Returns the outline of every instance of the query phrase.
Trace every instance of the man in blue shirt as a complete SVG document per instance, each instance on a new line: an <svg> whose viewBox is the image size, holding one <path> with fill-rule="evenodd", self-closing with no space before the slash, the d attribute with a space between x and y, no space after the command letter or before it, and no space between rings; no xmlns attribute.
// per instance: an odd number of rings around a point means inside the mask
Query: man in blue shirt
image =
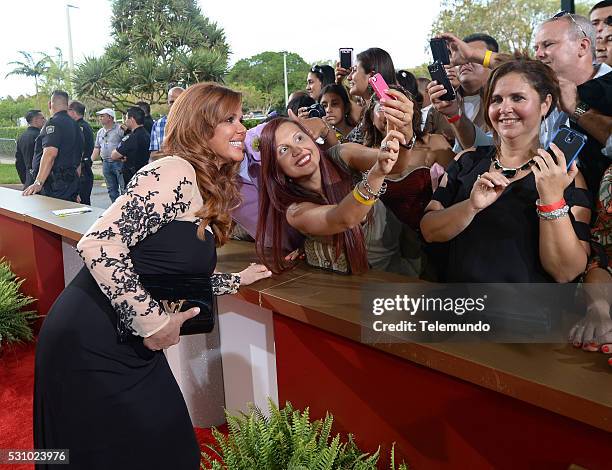
<svg viewBox="0 0 612 470"><path fill-rule="evenodd" d="M150 146L149 148L151 161L164 157L165 155L162 151L162 146L167 118L166 114L154 123L150 137ZM168 93L168 104L170 110L174 102L184 90L182 87L172 87Z"/></svg>

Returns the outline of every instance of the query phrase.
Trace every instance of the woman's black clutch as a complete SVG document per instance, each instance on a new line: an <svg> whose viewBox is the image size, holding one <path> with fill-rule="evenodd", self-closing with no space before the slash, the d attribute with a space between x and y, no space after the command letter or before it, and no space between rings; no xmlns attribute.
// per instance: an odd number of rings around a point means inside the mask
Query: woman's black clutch
<svg viewBox="0 0 612 470"><path fill-rule="evenodd" d="M211 332L214 328L217 309L216 298L213 292L210 276L186 275L176 275L140 274L140 280L144 287L155 300L159 302L167 313L184 311L194 307L200 307L199 314L183 323L180 331L180 335L189 335L207 333Z"/></svg>

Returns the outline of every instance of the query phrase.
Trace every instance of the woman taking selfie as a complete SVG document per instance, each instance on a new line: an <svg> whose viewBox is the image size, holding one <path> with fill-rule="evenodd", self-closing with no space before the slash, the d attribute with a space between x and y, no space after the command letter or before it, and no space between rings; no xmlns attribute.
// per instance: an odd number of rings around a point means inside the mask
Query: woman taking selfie
<svg viewBox="0 0 612 470"><path fill-rule="evenodd" d="M417 231L426 206L432 199L432 177L439 176L453 159L454 155L446 139L440 135L422 133L420 122L420 104L409 92L397 85L391 85L388 93L396 99L381 103L376 96L372 97L370 104L364 115L364 122L362 128L364 132L364 146L376 149L380 147L387 129L389 113L395 113L404 120L389 122L404 135L408 144L404 147L391 174L386 176L387 190L381 199L393 212L400 221ZM356 159L363 153L362 146L355 143L348 143L330 148L329 153L338 152L340 156ZM396 110L398 104L403 104L405 111L400 112Z"/></svg>
<svg viewBox="0 0 612 470"><path fill-rule="evenodd" d="M499 145L470 149L460 154L448 168L421 222L422 234L427 242L448 242L449 256L445 271L448 282L570 282L585 270L589 250L589 234L590 206L583 179L574 162L566 171L566 158L557 146L552 145L552 154L542 149L539 140L540 123L558 102L560 93L559 84L552 70L542 62L526 59L517 59L501 65L490 76L484 102L487 123L493 130Z"/></svg>
<svg viewBox="0 0 612 470"><path fill-rule="evenodd" d="M163 151L170 156L153 162L139 170L121 195L87 232L76 246L86 265L56 300L41 329L36 351L34 414L34 443L37 448L70 450L70 464L76 469L175 469L198 470L200 461L200 452L184 399L162 351L179 342L179 329L184 322L199 313L197 308L175 313L168 312L144 287L141 281L143 275L162 275L169 280L174 275L209 276L215 294L234 293L240 287L272 274L264 266L254 265L239 273L215 273L216 249L228 240L231 224L230 211L239 201L236 177L238 166L243 157L243 143L246 130L240 121L242 115L240 94L216 84L202 83L190 87L176 100L168 117Z"/></svg>
<svg viewBox="0 0 612 470"><path fill-rule="evenodd" d="M340 161L332 160L315 141L303 123L279 117L271 122L263 129L260 144L263 186L260 195L260 207L256 246L259 258L266 261L274 272L280 272L290 267L281 251L281 242L289 226L306 235L305 249L307 262L311 265L337 272L359 274L371 268L415 275L415 270L400 254L399 240L402 226L378 199L384 190L384 178L394 167L399 151L399 142L405 142L404 136L396 131L389 132L384 142L387 150L370 150L369 159L361 159L356 164L366 171L361 181L354 186L352 176L342 167L352 165L350 158ZM266 246L272 246L271 252L266 251Z"/></svg>
<svg viewBox="0 0 612 470"><path fill-rule="evenodd" d="M336 83L340 84L345 76L349 79L349 93L351 97L359 99L362 103L362 108L359 112L359 123L348 136L348 141L352 142L363 143L363 137L362 129L363 111L368 105L374 93L368 81L370 77L374 76L376 73L380 73L388 85L397 84L396 75L394 65L390 55L385 50L378 48L370 48L356 55L356 62L351 70L342 69L337 65L336 72Z"/></svg>

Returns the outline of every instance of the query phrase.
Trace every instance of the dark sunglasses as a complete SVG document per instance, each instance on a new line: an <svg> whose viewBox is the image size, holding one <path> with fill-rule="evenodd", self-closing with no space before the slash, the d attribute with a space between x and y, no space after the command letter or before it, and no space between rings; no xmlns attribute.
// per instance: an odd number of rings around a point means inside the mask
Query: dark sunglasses
<svg viewBox="0 0 612 470"><path fill-rule="evenodd" d="M570 12L563 10L553 16L551 19L555 20L561 18L565 16L569 16L569 17L574 24L578 27L586 39L586 37L588 37L586 33L579 23L577 23L574 17Z"/></svg>
<svg viewBox="0 0 612 470"><path fill-rule="evenodd" d="M608 26L612 26L612 15L608 15L603 21L604 24Z"/></svg>

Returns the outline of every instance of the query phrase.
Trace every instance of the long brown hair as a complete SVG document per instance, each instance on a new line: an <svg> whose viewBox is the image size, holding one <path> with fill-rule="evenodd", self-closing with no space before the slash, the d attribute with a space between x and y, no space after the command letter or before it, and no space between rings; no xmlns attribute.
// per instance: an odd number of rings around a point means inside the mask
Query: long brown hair
<svg viewBox="0 0 612 470"><path fill-rule="evenodd" d="M352 190L352 178L335 165L325 154L324 150L320 147L320 167L323 190L323 196L306 190L295 183L284 174L277 161L276 150L276 131L282 124L291 123L297 126L306 136L310 136L309 132L299 123L283 118L276 118L268 123L263 129L260 138L261 170L261 181L259 205L259 213L256 236L256 249L260 260L274 272L279 273L289 268L290 264L285 261L282 251L283 239L286 235L289 226L286 220L286 210L292 203L310 202L322 205L339 203ZM364 236L360 226L335 234L333 238L338 253L345 251L353 274L361 273L368 270L367 256ZM272 259L268 259L265 246L271 246ZM272 243L266 243L269 238Z"/></svg>
<svg viewBox="0 0 612 470"><path fill-rule="evenodd" d="M237 174L240 166L239 162L229 162L215 153L207 143L213 136L217 125L236 109L241 107L241 94L215 83L207 82L193 85L180 95L173 105L168 116L163 144L163 152L168 155L175 155L188 161L195 168L197 184L203 200L203 207L194 214L202 220L197 232L200 239L205 239L205 228L208 224L213 231L218 247L227 242L231 228L231 211L240 204Z"/></svg>
<svg viewBox="0 0 612 470"><path fill-rule="evenodd" d="M377 96L373 95L363 117L363 124L362 128L364 135L364 141L363 145L373 148L380 147L385 135L378 130L374 124L373 118L374 108L379 101ZM422 116L421 113L421 104L410 92L400 85L390 84L389 88L400 92L410 99L413 104L413 114L412 125L413 133L419 141L423 140L424 133L421 129Z"/></svg>

